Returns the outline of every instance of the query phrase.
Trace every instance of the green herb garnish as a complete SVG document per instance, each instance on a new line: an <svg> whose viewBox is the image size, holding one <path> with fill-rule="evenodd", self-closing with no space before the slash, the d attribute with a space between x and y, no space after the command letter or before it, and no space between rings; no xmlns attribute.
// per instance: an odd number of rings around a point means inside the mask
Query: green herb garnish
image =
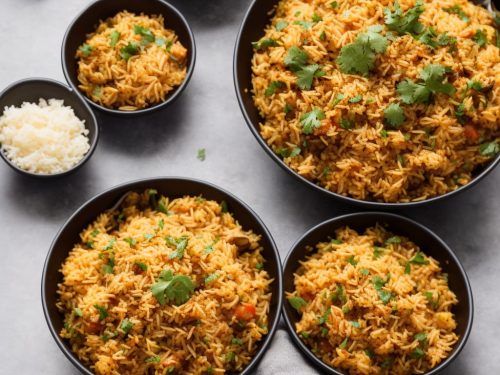
<svg viewBox="0 0 500 375"><path fill-rule="evenodd" d="M307 305L307 303L303 298L299 297L290 297L289 296L288 301L293 308L299 312L301 311L301 308Z"/></svg>
<svg viewBox="0 0 500 375"><path fill-rule="evenodd" d="M392 103L386 107L384 111L384 117L388 124L391 126L396 128L403 124L406 118L403 109L400 107L399 103Z"/></svg>
<svg viewBox="0 0 500 375"><path fill-rule="evenodd" d="M99 320L104 320L107 316L108 318L108 313L105 307L101 306L102 305L95 304L94 307L95 308L98 310L99 314Z"/></svg>
<svg viewBox="0 0 500 375"><path fill-rule="evenodd" d="M115 47L119 40L121 35L117 30L113 30L110 35L110 45L111 47Z"/></svg>
<svg viewBox="0 0 500 375"><path fill-rule="evenodd" d="M384 9L385 23L388 29L396 32L401 35L408 33L415 35L419 34L423 31L424 27L419 21L419 17L424 11L422 0L418 0L414 6L404 13L400 7L397 1L394 4L394 10L392 13L389 8Z"/></svg>
<svg viewBox="0 0 500 375"><path fill-rule="evenodd" d="M201 161L204 161L206 157L206 152L205 148L200 148L202 149L198 149L197 154L197 159Z"/></svg>
<svg viewBox="0 0 500 375"><path fill-rule="evenodd" d="M311 134L315 128L319 128L321 125L321 120L325 119L326 117L323 111L319 108L315 108L310 112L304 113L300 118L300 122L302 126L302 132L305 134Z"/></svg>
<svg viewBox="0 0 500 375"><path fill-rule="evenodd" d="M121 48L120 51L120 57L123 59L127 61L133 56L138 54L139 52L139 46L137 43L133 42L129 42L126 46Z"/></svg>
<svg viewBox="0 0 500 375"><path fill-rule="evenodd" d="M88 57L91 53L93 51L93 47L87 44L83 44L79 49L85 57Z"/></svg>
<svg viewBox="0 0 500 375"><path fill-rule="evenodd" d="M158 280L151 288L153 295L161 305L165 305L168 302L173 303L176 305L181 305L188 301L194 291L195 285L189 277L184 275L178 275L174 276L172 270L165 270L161 272Z"/></svg>

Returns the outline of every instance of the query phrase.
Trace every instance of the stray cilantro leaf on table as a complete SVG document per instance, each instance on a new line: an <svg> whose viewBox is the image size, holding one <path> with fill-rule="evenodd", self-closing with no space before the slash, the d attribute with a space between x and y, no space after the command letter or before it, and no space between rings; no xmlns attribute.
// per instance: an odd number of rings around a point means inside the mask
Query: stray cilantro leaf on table
<svg viewBox="0 0 500 375"><path fill-rule="evenodd" d="M199 161L204 161L206 157L206 152L205 148L200 148L202 149L198 149L197 154L197 159L201 160Z"/></svg>

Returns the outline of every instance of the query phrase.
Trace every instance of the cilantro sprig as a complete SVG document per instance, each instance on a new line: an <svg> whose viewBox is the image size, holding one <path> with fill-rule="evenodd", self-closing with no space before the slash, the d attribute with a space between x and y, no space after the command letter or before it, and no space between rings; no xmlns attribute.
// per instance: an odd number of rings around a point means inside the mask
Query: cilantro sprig
<svg viewBox="0 0 500 375"><path fill-rule="evenodd" d="M188 301L194 291L195 286L192 280L188 276L182 275L173 275L173 270L165 270L160 273L158 281L152 285L151 290L154 296L161 305L165 305L167 303L173 303L176 305L182 305Z"/></svg>
<svg viewBox="0 0 500 375"><path fill-rule="evenodd" d="M300 122L302 126L302 132L305 134L311 134L315 128L319 128L321 125L321 120L326 118L325 114L320 108L315 108L311 111L303 114L300 118Z"/></svg>
<svg viewBox="0 0 500 375"><path fill-rule="evenodd" d="M407 11L403 12L397 0L393 5L394 11L392 11L388 8L384 9L385 23L388 29L396 32L401 35L409 33L414 35L422 33L424 30L424 26L419 21L419 16L424 12L423 2L420 0L416 2L415 6L411 8Z"/></svg>
<svg viewBox="0 0 500 375"><path fill-rule="evenodd" d="M297 85L303 90L307 90L311 89L314 77L321 77L325 75L325 73L322 69L320 65L316 64L308 64L309 56L305 51L296 46L292 46L288 51L286 57L285 55L284 63L286 67L296 74L297 78Z"/></svg>
<svg viewBox="0 0 500 375"><path fill-rule="evenodd" d="M431 97L431 94L443 93L452 96L456 91L455 87L451 84L447 82L447 76L446 78L447 69L441 65L437 64L428 64L420 73L421 82L417 83L409 79L399 83L397 87L397 91L400 96L404 104L424 103L428 103Z"/></svg>
<svg viewBox="0 0 500 375"><path fill-rule="evenodd" d="M366 32L359 34L355 41L343 47L342 48L336 62L342 72L348 74L352 74L367 75L374 67L377 54L385 52L388 44L387 38L380 34L382 27L381 25L375 25L369 27Z"/></svg>

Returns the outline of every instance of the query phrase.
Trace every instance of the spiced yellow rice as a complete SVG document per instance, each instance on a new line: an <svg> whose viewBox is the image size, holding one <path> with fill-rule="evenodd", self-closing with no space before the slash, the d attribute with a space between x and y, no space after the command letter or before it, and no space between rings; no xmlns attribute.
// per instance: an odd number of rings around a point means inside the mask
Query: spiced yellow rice
<svg viewBox="0 0 500 375"><path fill-rule="evenodd" d="M81 45L76 53L76 58L78 62L78 74L79 88L93 101L108 108L129 111L141 109L163 102L171 91L182 83L186 76L187 49L182 45L174 31L167 28L169 20L164 21L162 15L138 15L126 11L122 11L113 17L101 22L94 33L90 34L85 42Z"/></svg>
<svg viewBox="0 0 500 375"><path fill-rule="evenodd" d="M449 355L458 339L455 329L456 323L452 309L458 302L456 296L448 287L447 277L436 260L424 254L419 247L408 239L389 232L381 226L377 225L359 233L347 227L338 230L331 241L318 243L310 256L305 259L294 275L294 293L288 293L288 301L301 314L296 326L296 332L317 357L329 365L350 374L421 374L435 367Z"/></svg>
<svg viewBox="0 0 500 375"><path fill-rule="evenodd" d="M221 374L241 371L251 360L261 340L267 333L270 296L269 285L272 281L263 266L265 261L261 253L260 236L241 227L223 203L187 196L175 199L158 196L155 190L149 190L141 194L130 193L119 210L104 212L81 232L81 241L73 246L61 268L63 280L58 287L58 308L65 317L61 336L69 341L71 349L84 364L97 374Z"/></svg>
<svg viewBox="0 0 500 375"><path fill-rule="evenodd" d="M259 40L255 41L252 65L252 90L255 104L261 114L260 135L294 172L333 192L362 200L389 202L420 201L449 192L469 183L479 169L494 158L499 152L500 120L500 58L498 22L487 10L466 0L403 0L396 2L385 0L282 0L277 5L271 21Z"/></svg>

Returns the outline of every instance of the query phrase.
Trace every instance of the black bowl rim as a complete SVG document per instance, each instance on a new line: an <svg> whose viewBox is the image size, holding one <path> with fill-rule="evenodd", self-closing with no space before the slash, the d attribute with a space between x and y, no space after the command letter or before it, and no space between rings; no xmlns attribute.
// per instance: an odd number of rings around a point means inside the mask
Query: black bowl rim
<svg viewBox="0 0 500 375"><path fill-rule="evenodd" d="M326 226L329 226L334 223L341 223L350 218L367 216L374 217L379 217L373 222L382 221L386 218L390 218L398 220L407 224L410 226L417 227L425 232L433 238L439 246L442 251L448 255L450 260L455 263L458 268L466 286L467 299L469 303L467 322L464 335L459 340L456 347L456 351L437 366L422 375L434 375L439 373L458 357L469 337L472 328L474 311L472 291L468 277L460 261L448 245L436 234L424 225L406 217L392 213L373 211L367 211L343 215L329 219L318 224L309 229L294 242L287 255L283 267L283 279L289 265L289 261L293 253L300 250L299 243L317 231ZM295 331L292 321L287 313L284 302L282 308L282 312L286 325L288 331L295 345L299 348L309 361L313 363L316 367L329 374L336 375L346 375L328 365L314 355L308 347L304 344ZM283 284L283 301L285 298L285 288Z"/></svg>
<svg viewBox="0 0 500 375"><path fill-rule="evenodd" d="M3 90L0 94L0 99L8 95L10 91L18 86L34 83L42 83L44 84L58 86L67 90L69 95L73 95L80 102L91 118L94 124L95 130L95 135L94 139L89 139L90 144L90 148L81 160L71 168L63 172L52 174L42 174L30 172L23 169L14 164L0 148L0 157L15 171L23 175L43 179L47 179L65 176L72 173L81 167L90 159L96 148L99 138L99 125L95 115L89 106L75 90L68 86L56 80L47 78L36 77L18 80L12 83ZM85 128L89 129L89 125L85 124ZM3 107L0 110L3 114Z"/></svg>
<svg viewBox="0 0 500 375"><path fill-rule="evenodd" d="M78 359L73 352L65 347L62 340L55 329L49 316L47 302L45 298L47 269L50 260L55 249L55 245L58 239L65 230L69 224L93 202L103 196L114 192L125 187L132 189L137 185L148 182L163 181L171 181L175 180L180 181L191 182L214 189L223 194L237 201L247 212L263 229L261 235L268 238L272 248L271 251L275 258L277 265L277 285L278 293L277 300L276 315L260 348L240 375L249 375L258 364L269 348L279 325L283 301L283 267L277 246L269 230L262 220L253 210L248 204L228 191L214 184L201 180L193 178L173 176L146 178L131 181L114 186L100 193L95 195L84 203L69 217L58 231L51 244L44 263L41 282L41 297L44 316L50 332L56 343L59 348L70 362L83 374L93 375Z"/></svg>
<svg viewBox="0 0 500 375"><path fill-rule="evenodd" d="M248 22L251 13L253 9L262 0L252 0L245 14L237 35L233 58L233 79L239 106L248 127L260 145L269 156L282 168L291 175L311 188L322 193L325 196L339 200L355 206L373 209L402 209L412 207L427 205L453 196L474 186L494 169L500 163L500 153L485 166L483 170L477 175L467 184L447 193L433 197L420 201L394 203L371 201L358 199L336 193L325 188L305 178L286 165L282 159L277 156L261 136L246 110L241 93L242 88L238 79L238 59L242 46L241 41L244 29ZM261 12L269 12L270 10L262 7Z"/></svg>
<svg viewBox="0 0 500 375"><path fill-rule="evenodd" d="M186 76L181 85L177 86L165 101L143 109L132 111L125 111L107 108L99 104L94 102L90 99L76 87L73 84L70 78L70 74L66 62L65 55L67 39L76 21L80 19L91 7L98 3L108 1L106 0L95 0L85 7L70 23L66 30L61 47L61 63L64 76L69 85L83 97L85 101L96 109L111 115L128 117L132 117L153 112L166 107L174 102L182 93L186 88L193 74L196 60L196 46L194 34L187 20L179 10L165 0L150 0L160 4L170 9L183 23L188 33L189 37L190 48L192 52L192 57L186 72ZM127 9L125 3L123 9Z"/></svg>

